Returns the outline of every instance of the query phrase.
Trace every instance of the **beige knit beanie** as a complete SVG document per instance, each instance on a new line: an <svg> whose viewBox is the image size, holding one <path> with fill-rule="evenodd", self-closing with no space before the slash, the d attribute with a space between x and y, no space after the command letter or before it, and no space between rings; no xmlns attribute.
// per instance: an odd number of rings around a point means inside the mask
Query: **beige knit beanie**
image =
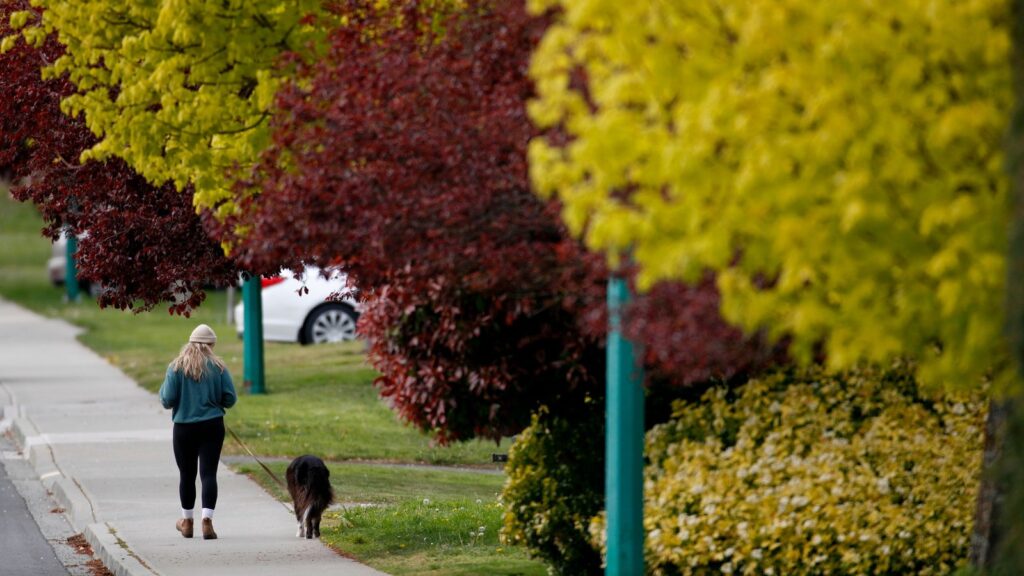
<svg viewBox="0 0 1024 576"><path fill-rule="evenodd" d="M212 344L216 343L217 338L212 328L205 324L200 324L193 330L188 342Z"/></svg>

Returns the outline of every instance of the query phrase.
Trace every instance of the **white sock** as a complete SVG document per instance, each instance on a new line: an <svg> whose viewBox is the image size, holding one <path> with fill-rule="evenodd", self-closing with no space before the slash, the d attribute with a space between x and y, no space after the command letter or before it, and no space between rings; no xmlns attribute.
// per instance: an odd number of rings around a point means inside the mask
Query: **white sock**
<svg viewBox="0 0 1024 576"><path fill-rule="evenodd" d="M192 509L182 509L182 514L183 518L188 519L193 519L194 514L194 510Z"/></svg>
<svg viewBox="0 0 1024 576"><path fill-rule="evenodd" d="M214 509L206 508L202 508L202 518L204 519L208 519L206 518L212 519L214 514Z"/></svg>

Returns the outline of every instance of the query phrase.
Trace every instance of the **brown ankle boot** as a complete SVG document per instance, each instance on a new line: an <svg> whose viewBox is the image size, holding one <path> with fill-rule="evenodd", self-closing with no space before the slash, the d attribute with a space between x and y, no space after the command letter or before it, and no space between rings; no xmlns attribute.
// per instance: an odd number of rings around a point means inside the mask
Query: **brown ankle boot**
<svg viewBox="0 0 1024 576"><path fill-rule="evenodd" d="M211 539L217 539L217 535L213 528L212 522L212 518L202 518L202 528L203 538L208 540Z"/></svg>
<svg viewBox="0 0 1024 576"><path fill-rule="evenodd" d="M181 533L184 538L193 538L193 531L194 523L193 519L182 518L177 521L176 526L177 530Z"/></svg>

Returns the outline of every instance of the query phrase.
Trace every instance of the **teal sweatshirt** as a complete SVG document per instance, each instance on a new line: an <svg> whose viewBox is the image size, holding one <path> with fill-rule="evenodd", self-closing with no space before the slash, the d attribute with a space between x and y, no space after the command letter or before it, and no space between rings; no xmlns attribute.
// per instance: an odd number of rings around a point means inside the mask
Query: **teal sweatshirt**
<svg viewBox="0 0 1024 576"><path fill-rule="evenodd" d="M199 381L194 380L168 366L167 372L159 393L163 407L172 409L172 420L176 423L192 423L224 416L225 410L236 403L237 397L231 376L227 369L221 370L212 362L208 361L207 368Z"/></svg>

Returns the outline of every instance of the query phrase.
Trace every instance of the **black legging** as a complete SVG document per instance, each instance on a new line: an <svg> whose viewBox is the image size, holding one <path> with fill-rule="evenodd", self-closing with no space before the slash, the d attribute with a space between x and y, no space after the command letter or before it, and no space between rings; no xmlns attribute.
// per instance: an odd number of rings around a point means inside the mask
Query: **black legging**
<svg viewBox="0 0 1024 576"><path fill-rule="evenodd" d="M173 427L173 449L180 476L179 493L182 509L189 510L194 508L196 497L195 481L197 472L197 461L202 484L202 508L215 509L218 495L216 474L225 434L223 416L208 420L185 424L175 423Z"/></svg>

